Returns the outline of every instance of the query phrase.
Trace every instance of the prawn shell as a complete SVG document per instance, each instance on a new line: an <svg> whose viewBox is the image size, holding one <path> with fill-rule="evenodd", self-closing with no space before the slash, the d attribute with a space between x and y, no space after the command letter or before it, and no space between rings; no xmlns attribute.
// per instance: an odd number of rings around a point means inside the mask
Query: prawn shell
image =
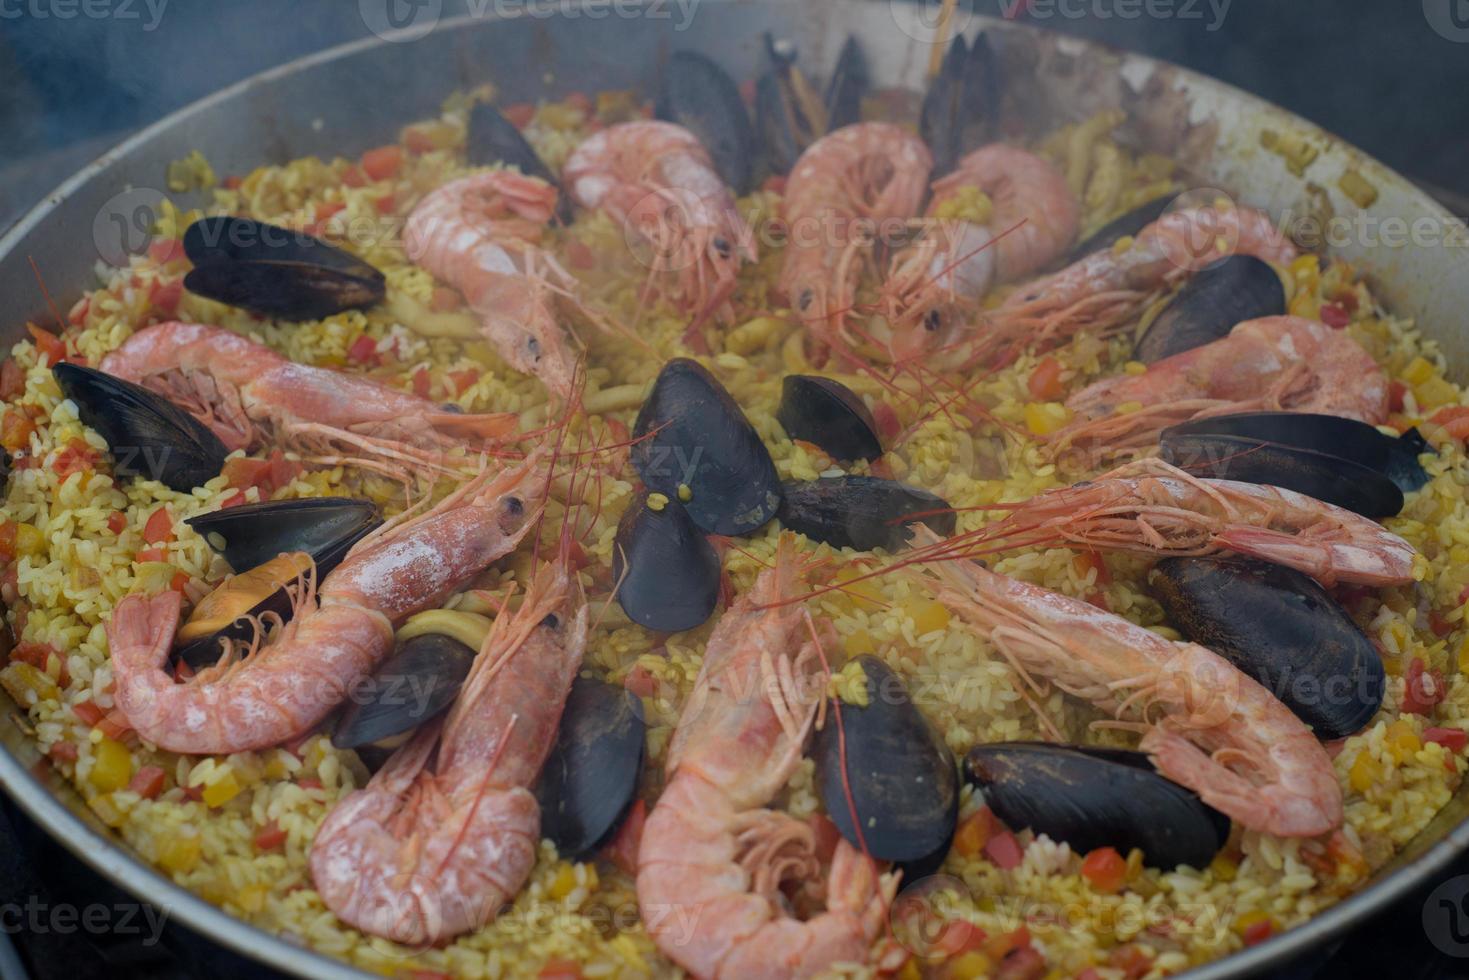
<svg viewBox="0 0 1469 980"><path fill-rule="evenodd" d="M943 58L939 72L925 94L920 113L919 134L932 152L934 160L932 175L936 178L948 174L967 153L993 140L999 120L1002 85L998 62L985 34L980 33L970 46L961 34L955 36Z"/></svg>
<svg viewBox="0 0 1469 980"><path fill-rule="evenodd" d="M318 575L323 577L336 567L355 543L382 523L375 505L366 500L327 497L297 499L246 504L188 518L185 523L202 536L236 572L254 568L286 552L305 551L316 561Z"/></svg>
<svg viewBox="0 0 1469 980"><path fill-rule="evenodd" d="M1006 826L1016 831L1027 829L1065 843L1080 854L1109 845L1124 854L1138 847L1147 865L1170 871L1180 865L1205 868L1228 840L1229 819L1202 802L1194 793L1156 773L1143 752L1045 743L1009 742L975 746L964 759L968 777L983 793L985 802Z"/></svg>
<svg viewBox="0 0 1469 980"><path fill-rule="evenodd" d="M1174 436L1206 434L1230 436L1267 441L1296 448L1309 449L1358 464L1381 473L1406 493L1418 490L1428 482L1428 475L1420 461L1420 455L1435 451L1415 427L1397 437L1386 435L1374 426L1356 419L1316 413L1261 411L1207 417L1185 422L1165 430L1163 440Z"/></svg>
<svg viewBox="0 0 1469 980"><path fill-rule="evenodd" d="M331 743L340 749L353 749L378 743L413 730L436 717L453 704L474 662L476 651L462 642L443 634L429 633L405 641L379 665L366 684L355 685L349 693L347 706L338 718Z"/></svg>
<svg viewBox="0 0 1469 980"><path fill-rule="evenodd" d="M1253 438L1227 435L1178 433L1170 430L1159 440L1162 459L1196 476L1285 488L1377 520L1398 514L1404 505L1404 495L1397 485L1379 472L1348 460L1315 451Z"/></svg>
<svg viewBox="0 0 1469 980"><path fill-rule="evenodd" d="M956 760L935 728L915 706L901 678L876 656L864 655L858 658L866 678L867 705L833 704L831 709L841 711L841 725L831 719L813 736L811 754L815 764L816 786L827 812L844 838L876 859L910 864L909 870L932 869L935 856L941 861L953 836L958 814L959 782Z"/></svg>
<svg viewBox="0 0 1469 980"><path fill-rule="evenodd" d="M1138 361L1152 363L1223 338L1238 324L1249 320L1286 314L1286 295L1280 277L1268 263L1251 255L1234 254L1209 265L1190 278L1155 319L1134 347L1133 356Z"/></svg>
<svg viewBox="0 0 1469 980"><path fill-rule="evenodd" d="M157 480L178 492L188 492L218 476L229 451L215 434L193 416L162 397L138 385L88 367L63 362L52 366L52 373L64 396L76 404L80 421L106 439L117 474Z"/></svg>
<svg viewBox="0 0 1469 980"><path fill-rule="evenodd" d="M932 493L894 481L868 476L839 476L801 482L794 481L784 484L783 501L778 516L783 525L815 541L862 551L882 548L890 552L902 550L913 538L912 523L923 523L941 536L947 537L955 532L957 518L947 502Z"/></svg>
<svg viewBox="0 0 1469 980"><path fill-rule="evenodd" d="M350 309L365 309L381 303L385 295L385 277L379 270L351 254L305 233L235 216L212 216L196 220L183 235L183 249L195 268L185 276L184 285L190 292L265 316L301 321L318 319Z"/></svg>
<svg viewBox="0 0 1469 980"><path fill-rule="evenodd" d="M1253 560L1218 557L1166 558L1154 567L1148 579L1170 622L1191 640L1220 654L1258 681L1324 739L1344 738L1367 725L1381 706L1386 679L1381 657L1369 638L1317 582L1297 570Z"/></svg>
<svg viewBox="0 0 1469 980"><path fill-rule="evenodd" d="M613 552L613 581L618 583L617 600L630 619L646 628L663 632L678 632L696 627L708 619L717 604L720 590L721 565L719 556L675 497L658 509L650 508L646 491L633 502L618 523Z"/></svg>
<svg viewBox="0 0 1469 980"><path fill-rule="evenodd" d="M1072 249L1067 259L1069 263L1111 247L1122 238L1133 237L1160 218L1175 198L1171 195L1164 194L1149 201L1111 221L1079 243Z"/></svg>
<svg viewBox="0 0 1469 980"><path fill-rule="evenodd" d="M694 134L708 152L720 178L738 194L745 194L751 186L755 142L753 129L737 84L717 63L698 52L683 50L671 54L655 104L655 115L659 119L677 124Z"/></svg>
<svg viewBox="0 0 1469 980"><path fill-rule="evenodd" d="M837 460L875 460L881 457L883 450L872 414L860 397L839 382L823 377L804 375L788 375L782 381L782 396L775 416L789 437L812 443Z"/></svg>
<svg viewBox="0 0 1469 980"><path fill-rule="evenodd" d="M487 166L497 164L511 165L525 175L538 178L558 189L556 216L564 224L569 224L573 218L570 198L561 189L556 176L544 162L515 125L492 105L485 102L478 102L472 108L467 126L466 147L467 161L472 165Z"/></svg>
<svg viewBox="0 0 1469 980"><path fill-rule="evenodd" d="M613 836L636 798L645 754L645 723L640 699L630 692L595 679L578 677L573 683L563 711L556 741L546 760L535 793L541 808L541 835L555 843L560 856L576 861L591 854Z"/></svg>
<svg viewBox="0 0 1469 980"><path fill-rule="evenodd" d="M687 357L670 360L659 374L635 421L631 461L647 486L674 500L682 500L690 518L704 531L724 535L749 535L773 518L780 504L780 482L774 463L759 436L734 399L709 371Z"/></svg>

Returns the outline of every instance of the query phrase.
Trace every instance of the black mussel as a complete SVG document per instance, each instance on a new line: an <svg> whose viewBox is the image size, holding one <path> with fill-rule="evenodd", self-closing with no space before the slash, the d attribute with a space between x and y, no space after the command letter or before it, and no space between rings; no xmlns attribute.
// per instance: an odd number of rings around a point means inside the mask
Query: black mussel
<svg viewBox="0 0 1469 980"><path fill-rule="evenodd" d="M57 363L51 370L63 394L77 405L79 419L106 439L116 474L158 480L175 491L188 492L218 475L229 452L217 436L191 415L152 391L97 370L68 363Z"/></svg>
<svg viewBox="0 0 1469 980"><path fill-rule="evenodd" d="M812 539L835 546L866 550L881 548L893 552L903 549L913 538L912 523L923 523L942 536L952 535L958 519L947 502L932 493L891 480L861 476L821 477L813 481L791 481L783 485L783 499L778 516L783 525Z"/></svg>
<svg viewBox="0 0 1469 980"><path fill-rule="evenodd" d="M691 359L679 358L668 361L660 372L635 421L631 459L647 487L683 502L690 518L705 531L725 535L749 535L773 518L780 502L780 480L767 448L730 394L709 371Z"/></svg>
<svg viewBox="0 0 1469 980"><path fill-rule="evenodd" d="M513 123L489 103L478 102L471 111L468 124L466 153L468 162L474 165L489 165L500 163L514 166L523 174L543 180L559 189L559 183L556 177ZM556 216L564 224L569 224L573 218L570 197L561 191L558 195Z"/></svg>
<svg viewBox="0 0 1469 980"><path fill-rule="evenodd" d="M266 316L297 320L317 319L350 309L365 309L381 302L385 294L385 276L371 265L345 251L305 233L239 217L217 216L198 219L186 230L182 246L195 268L185 276L184 286L193 293Z"/></svg>
<svg viewBox="0 0 1469 980"><path fill-rule="evenodd" d="M1113 220L1078 244L1068 256L1068 261L1072 261L1114 245L1120 239L1136 235L1148 225L1159 219L1175 197L1166 194L1156 198Z"/></svg>
<svg viewBox="0 0 1469 980"><path fill-rule="evenodd" d="M1159 441L1162 459L1193 474L1204 477L1275 486L1293 490L1374 519L1397 515L1404 504L1403 493L1393 482L1377 472L1344 459L1318 452L1248 438L1210 434L1166 433Z"/></svg>
<svg viewBox="0 0 1469 980"><path fill-rule="evenodd" d="M844 838L876 858L908 864L910 873L932 872L935 856L941 862L952 838L958 811L959 785L956 761L940 735L914 704L901 678L879 659L868 654L858 658L866 677L867 705L841 704L841 725L831 718L813 737L811 755L815 764L816 785L828 813Z"/></svg>
<svg viewBox="0 0 1469 980"><path fill-rule="evenodd" d="M1148 865L1170 871L1180 865L1205 868L1228 840L1229 819L1202 802L1196 794L1156 773L1144 753L1082 746L1013 742L975 746L967 755L965 765L969 779L981 789L986 803L1000 820L1015 831L1028 829L1069 845L1081 854L1107 845L1124 854L1138 847Z"/></svg>
<svg viewBox="0 0 1469 980"><path fill-rule="evenodd" d="M879 459L883 452L872 414L860 397L839 382L827 378L805 375L788 375L783 379L781 400L777 410L777 419L790 437L813 443L835 459L842 461Z"/></svg>
<svg viewBox="0 0 1469 980"><path fill-rule="evenodd" d="M556 844L559 855L573 859L584 858L611 838L636 797L645 749L645 727L640 700L630 692L594 679L578 677L573 683L563 711L555 744L545 762L535 793L541 808L541 835Z"/></svg>
<svg viewBox="0 0 1469 980"><path fill-rule="evenodd" d="M383 662L366 682L354 685L349 695L346 708L338 718L332 738L333 745L344 750L381 742L411 731L441 713L452 705L474 662L476 650L457 639L438 633L426 633L405 641Z"/></svg>
<svg viewBox="0 0 1469 980"><path fill-rule="evenodd" d="M1164 436L1209 434L1231 436L1311 450L1367 467L1387 477L1405 493L1420 489L1429 479L1419 459L1422 454L1434 451L1415 427L1399 437L1386 435L1370 424L1346 417L1312 413L1262 411L1207 417L1180 424L1165 431Z"/></svg>
<svg viewBox="0 0 1469 980"><path fill-rule="evenodd" d="M1297 570L1254 560L1216 557L1167 558L1156 565L1148 578L1170 622L1191 640L1219 653L1262 684L1312 728L1318 737L1328 740L1352 735L1370 722L1384 699L1385 671L1379 654L1369 638L1317 582Z"/></svg>
<svg viewBox="0 0 1469 980"><path fill-rule="evenodd" d="M970 46L961 35L955 37L943 59L940 70L925 94L920 114L919 133L934 155L934 177L946 175L965 154L993 140L1000 114L1001 81L997 61L986 36L981 32Z"/></svg>
<svg viewBox="0 0 1469 980"><path fill-rule="evenodd" d="M1209 265L1190 278L1152 323L1134 347L1133 358L1145 363L1151 363L1223 338L1239 323L1256 318L1284 314L1286 310L1286 297L1280 277L1268 263L1249 255L1236 254Z"/></svg>
<svg viewBox="0 0 1469 980"><path fill-rule="evenodd" d="M316 561L318 576L325 576L336 566L355 543L382 523L375 506L367 501L348 498L326 497L263 502L237 506L189 518L184 522L202 535L233 569L241 571L256 567L284 553L296 551L307 552Z"/></svg>
<svg viewBox="0 0 1469 980"><path fill-rule="evenodd" d="M755 96L755 126L766 166L775 174L787 174L802 152L815 140L836 129L860 121L862 102L870 86L865 57L855 37L848 37L822 95L797 65L798 50L789 39L778 39L768 32L763 37L771 68L757 80Z"/></svg>
<svg viewBox="0 0 1469 980"><path fill-rule="evenodd" d="M656 631L673 632L691 629L705 622L714 610L719 595L721 567L718 554L689 517L683 505L661 493L644 493L630 505L618 525L613 552L613 581L619 583L616 594L620 605L632 621Z"/></svg>
<svg viewBox="0 0 1469 980"><path fill-rule="evenodd" d="M290 587L311 573L312 561L304 552L291 552L278 555L263 563L231 577L202 599L176 632L174 658L197 670L217 663L224 652L225 641L237 644L249 644L261 630L261 617L275 616L283 621L290 618L294 605Z"/></svg>
<svg viewBox="0 0 1469 980"><path fill-rule="evenodd" d="M862 103L871 86L866 60L861 47L854 36L849 36L840 50L836 64L826 86L823 102L826 114L826 127L829 132L861 121Z"/></svg>
<svg viewBox="0 0 1469 980"><path fill-rule="evenodd" d="M683 126L695 135L709 152L716 170L726 184L741 195L750 189L755 151L754 135L748 113L735 82L719 65L704 55L691 51L676 51L669 59L655 104L656 117Z"/></svg>

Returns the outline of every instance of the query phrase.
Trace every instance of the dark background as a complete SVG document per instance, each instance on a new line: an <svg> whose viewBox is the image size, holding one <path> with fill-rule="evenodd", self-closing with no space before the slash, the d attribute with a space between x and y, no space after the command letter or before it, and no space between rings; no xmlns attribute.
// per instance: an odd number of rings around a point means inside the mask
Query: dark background
<svg viewBox="0 0 1469 980"><path fill-rule="evenodd" d="M1469 195L1469 0L1233 0L1219 23L1207 0L1107 0L971 0L977 13L1011 14L1043 26L1179 62L1247 89L1319 123L1451 200ZM59 182L137 127L247 75L320 49L369 35L355 0L167 0L156 20L145 0L101 0L118 12L126 2L131 18L59 18L57 5L80 0L0 0L0 230ZM1469 959L1451 958L1428 942L1423 929L1426 889L1364 927L1328 958L1325 953L1284 973L1291 978L1356 976L1432 978L1469 975ZM160 951L98 950L77 938L17 936L33 976L64 978L182 975ZM53 871L30 866L0 812L0 905L46 892ZM1457 42L1432 29L1432 19L1466 25ZM445 16L464 10L464 0L444 0ZM1452 951L1469 957L1469 943ZM1170 16L1149 16L1147 10L1172 12ZM1466 865L1443 877L1469 872Z"/></svg>

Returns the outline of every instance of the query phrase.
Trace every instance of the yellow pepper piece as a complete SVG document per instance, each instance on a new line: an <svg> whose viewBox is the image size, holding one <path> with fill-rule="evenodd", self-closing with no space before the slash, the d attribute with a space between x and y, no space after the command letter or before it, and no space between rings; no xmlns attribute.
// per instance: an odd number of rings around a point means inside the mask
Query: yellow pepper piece
<svg viewBox="0 0 1469 980"><path fill-rule="evenodd" d="M1371 756L1367 750L1363 749L1351 765L1349 772L1349 783L1357 793L1365 793L1378 782L1381 776L1381 764Z"/></svg>
<svg viewBox="0 0 1469 980"><path fill-rule="evenodd" d="M945 971L945 975L953 980L978 980L989 975L991 970L991 963L988 957L982 953L976 952L966 952L948 962Z"/></svg>
<svg viewBox="0 0 1469 980"><path fill-rule="evenodd" d="M45 538L41 531L33 525L25 523L21 523L16 526L16 537L15 546L18 554L33 557L43 554L47 548Z"/></svg>
<svg viewBox="0 0 1469 980"><path fill-rule="evenodd" d="M1402 380L1411 385L1419 385L1431 379L1435 372L1434 365L1425 358L1417 356L1403 369Z"/></svg>
<svg viewBox="0 0 1469 980"><path fill-rule="evenodd" d="M239 794L242 788L236 778L234 772L230 770L218 780L204 788L202 798L206 805L212 808L217 808L228 802Z"/></svg>
<svg viewBox="0 0 1469 980"><path fill-rule="evenodd" d="M1048 436L1062 428L1070 421L1070 412L1060 403L1046 402L1044 403L1028 403L1024 410L1024 418L1027 428L1036 436Z"/></svg>
<svg viewBox="0 0 1469 980"><path fill-rule="evenodd" d="M94 765L88 777L90 782L101 792L111 792L126 787L132 775L133 767L131 753L122 743L104 737L94 747Z"/></svg>
<svg viewBox="0 0 1469 980"><path fill-rule="evenodd" d="M1236 863L1225 855L1215 855L1208 868L1213 872L1216 879L1225 882L1232 882L1237 875L1238 867Z"/></svg>
<svg viewBox="0 0 1469 980"><path fill-rule="evenodd" d="M918 599L920 600L909 600L905 607L914 623L916 632L920 635L945 628L950 624L950 614L946 607L936 600Z"/></svg>
<svg viewBox="0 0 1469 980"><path fill-rule="evenodd" d="M850 632L843 637L843 650L849 658L854 658L859 656L876 652L876 644L869 632L864 629L858 629Z"/></svg>
<svg viewBox="0 0 1469 980"><path fill-rule="evenodd" d="M1405 719L1399 719L1388 726L1385 743L1388 750L1396 762L1400 765L1413 757L1421 749L1421 742L1411 723Z"/></svg>
<svg viewBox="0 0 1469 980"><path fill-rule="evenodd" d="M549 895L556 900L563 899L573 891L577 885L575 873L571 864L561 862L548 888Z"/></svg>
<svg viewBox="0 0 1469 980"><path fill-rule="evenodd" d="M158 856L158 864L174 875L190 872L196 867L201 856L202 848L200 839L195 836L176 836L168 839L162 844Z"/></svg>

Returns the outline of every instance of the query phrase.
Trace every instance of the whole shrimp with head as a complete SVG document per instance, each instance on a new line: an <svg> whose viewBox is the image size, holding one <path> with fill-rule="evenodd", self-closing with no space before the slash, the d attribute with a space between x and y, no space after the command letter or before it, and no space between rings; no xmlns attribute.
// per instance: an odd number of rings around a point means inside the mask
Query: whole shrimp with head
<svg viewBox="0 0 1469 980"><path fill-rule="evenodd" d="M580 206L606 212L622 227L630 243L648 247L649 287L664 278L670 284L666 291L681 311L692 316L691 332L713 315L726 313L741 264L757 260L754 237L736 207L734 196L719 176L707 150L689 130L669 122L642 120L615 124L589 137L574 150L563 168L563 183Z"/></svg>
<svg viewBox="0 0 1469 980"><path fill-rule="evenodd" d="M1144 731L1141 747L1165 776L1197 792L1204 801L1250 829L1279 836L1311 837L1327 833L1342 825L1342 793L1331 760L1305 724L1265 688L1218 655L1198 645L1171 641L1091 604L992 572L975 562L938 560L920 574L942 602L987 638L1033 688L1038 677ZM930 543L938 539L928 531L919 529Z"/></svg>
<svg viewBox="0 0 1469 980"><path fill-rule="evenodd" d="M551 748L570 687L582 660L587 635L587 605L565 550L556 560L540 567L518 610L500 614L479 651L462 690L442 726L429 725L393 755L365 787L345 797L320 825L309 856L312 881L328 907L342 920L370 934L413 945L437 943L481 927L518 893L535 864L541 813L531 789Z"/></svg>
<svg viewBox="0 0 1469 980"><path fill-rule="evenodd" d="M229 450L253 450L272 443L312 453L347 451L355 455L351 461L401 476L405 469L446 470L446 455L460 449L496 445L514 436L518 421L513 413L463 414L358 374L296 363L266 346L224 328L172 321L142 328L102 360L100 370L151 389L192 414L215 433Z"/></svg>
<svg viewBox="0 0 1469 980"><path fill-rule="evenodd" d="M788 602L799 585L794 552L784 539L774 562L723 616L709 640L695 688L686 703L668 750L666 788L647 819L638 860L637 894L645 925L662 952L696 977L803 977L825 972L840 964L865 965L884 924L897 881L843 840L838 843L826 880L826 909L805 921L790 916L780 887L786 879L808 880L820 873L810 824L766 807L794 773L824 692L813 627L800 605Z"/></svg>
<svg viewBox="0 0 1469 980"><path fill-rule="evenodd" d="M193 754L222 754L271 747L308 733L339 705L355 682L368 675L392 649L395 626L414 613L435 607L494 561L511 552L532 525L539 508L530 504L537 466L534 460L500 474L485 472L424 514L390 523L362 540L316 589L309 574L298 586L295 614L273 639L261 645L259 635L245 657L227 650L219 663L178 684L167 664L181 614L181 597L176 591L125 596L114 609L107 630L116 685L115 701L130 725L147 741L169 751Z"/></svg>
<svg viewBox="0 0 1469 980"><path fill-rule="evenodd" d="M789 233L779 289L814 338L838 352L848 352L854 345L849 321L862 271L878 241L900 228L904 231L919 209L933 163L932 155L921 139L894 123L863 122L838 129L810 145L793 166L785 191L784 214Z"/></svg>
<svg viewBox="0 0 1469 980"><path fill-rule="evenodd" d="M556 210L557 190L545 181L506 170L469 175L431 191L413 210L404 227L404 241L407 257L462 293L469 306L481 317L481 332L512 368L538 378L554 396L570 399L578 360L569 335L557 322L553 308L554 290L546 277L559 274L563 292L569 279L540 244L545 227Z"/></svg>
<svg viewBox="0 0 1469 980"><path fill-rule="evenodd" d="M1056 455L1073 448L1108 457L1155 446L1160 432L1169 426L1204 416L1259 410L1283 410L1343 416L1376 425L1387 421L1389 397L1388 379L1371 355L1344 332L1297 316L1271 316L1240 323L1224 338L1152 363L1144 373L1106 378L1072 395L1065 404L1075 420L1055 434L1050 447Z"/></svg>
<svg viewBox="0 0 1469 980"><path fill-rule="evenodd" d="M1276 229L1268 215L1258 210L1215 203L1207 206L1183 207L1164 214L1137 234L1135 238L1093 253L1054 273L1024 284L995 309L985 313L981 356L1003 356L1017 349L1054 347L1085 331L1105 336L1128 326L1151 302L1199 270L1230 255L1244 254L1285 267L1298 255L1297 249Z"/></svg>
<svg viewBox="0 0 1469 980"><path fill-rule="evenodd" d="M889 346L894 363L929 356L962 343L979 326L979 302L993 285L1022 280L1054 262L1072 246L1080 226L1080 205L1062 173L1045 159L1011 145L991 144L966 155L953 172L935 182L922 237L894 256L881 290L881 304L891 336Z"/></svg>

